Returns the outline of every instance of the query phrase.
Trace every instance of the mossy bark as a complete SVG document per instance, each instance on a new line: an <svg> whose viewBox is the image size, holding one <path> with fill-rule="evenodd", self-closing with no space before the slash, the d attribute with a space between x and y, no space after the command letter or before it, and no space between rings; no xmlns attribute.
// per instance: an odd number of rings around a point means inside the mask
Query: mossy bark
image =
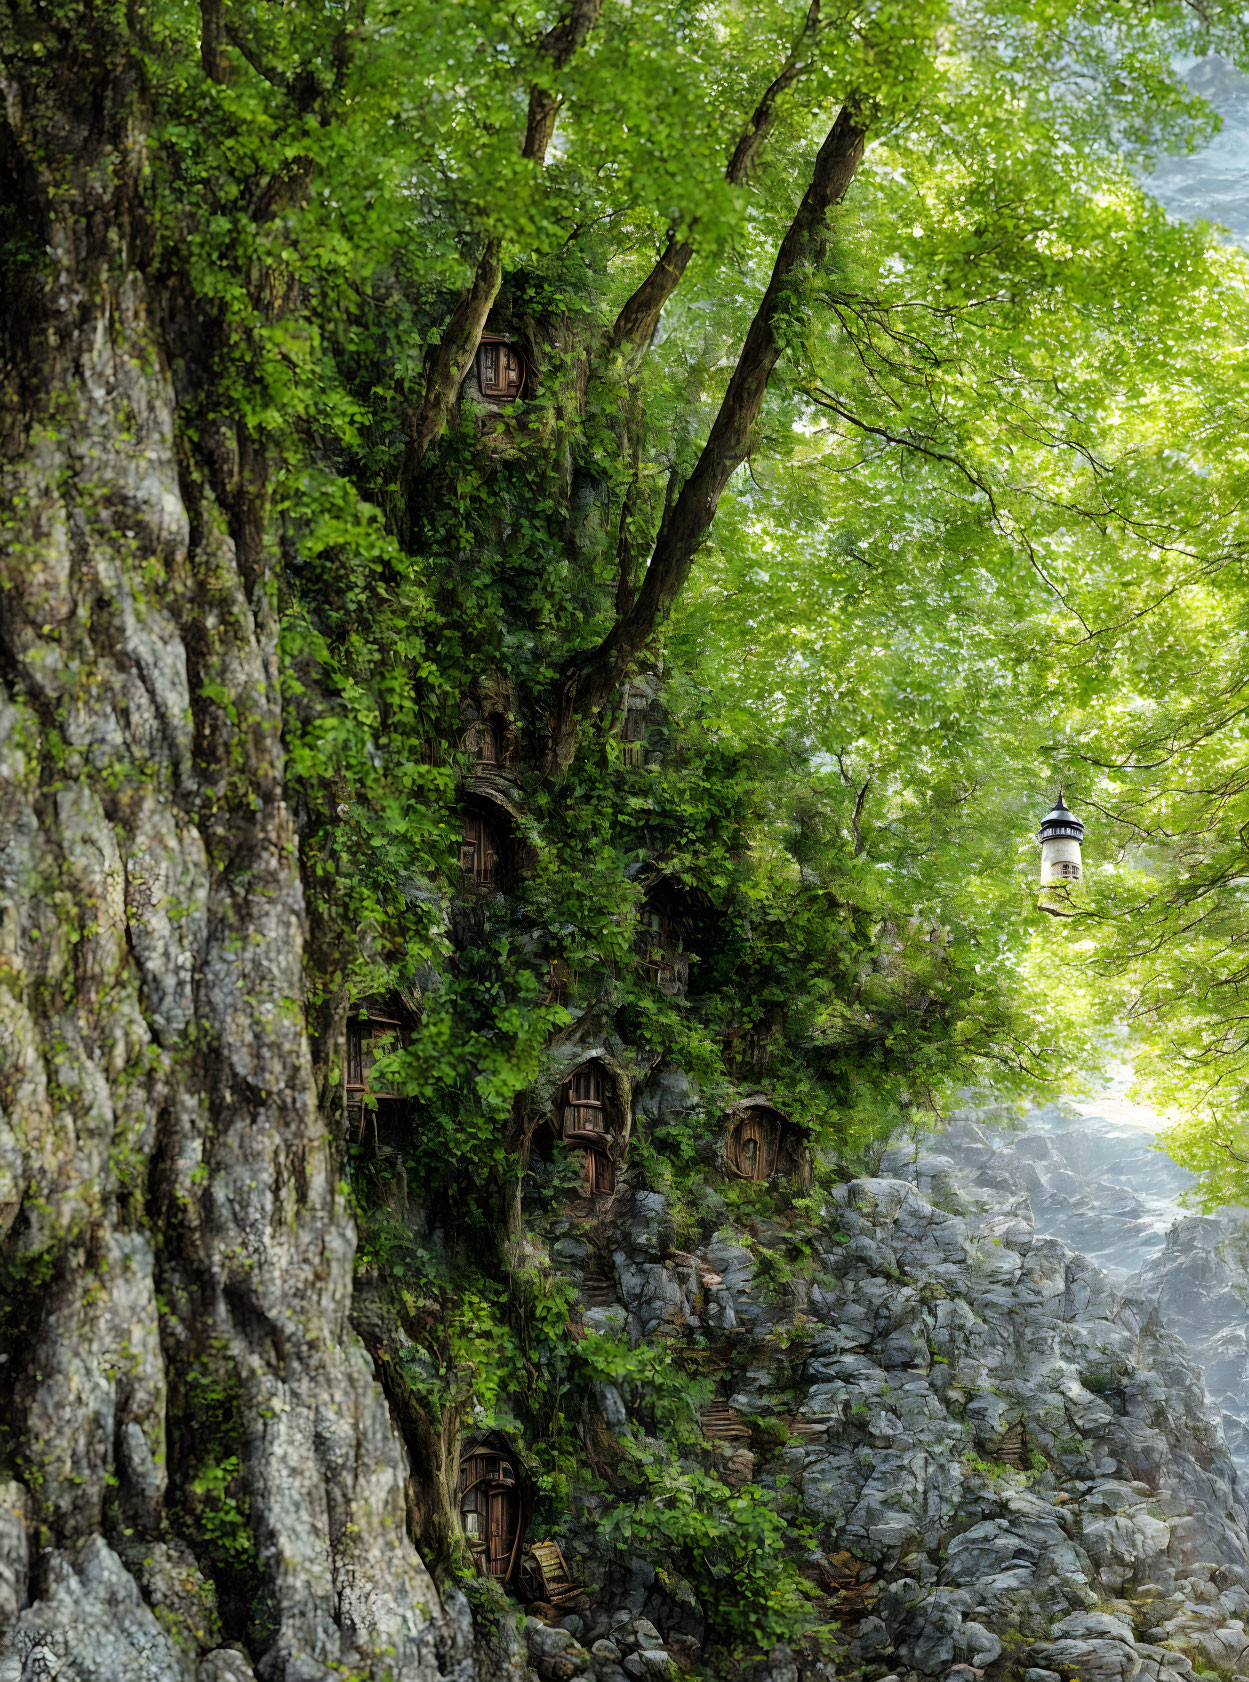
<svg viewBox="0 0 1249 1682"><path fill-rule="evenodd" d="M139 1674L194 1676L196 1647L171 1638L178 1619L151 1570L140 1589L122 1559L191 1542L203 1576L219 1569L192 1483L219 1459L238 1458L226 1484L257 1598L222 1610L264 1677L321 1675L320 1665L351 1665L358 1674L432 1678L458 1661L457 1635L405 1530L405 1457L364 1350L348 1324L355 1233L313 1079L302 999L303 906L296 839L286 803L262 454L239 427L182 435L173 369L187 379L202 328L153 278L147 232L143 90L124 16L72 17L78 49L61 57L35 49L42 14L9 8L0 19L9 100L0 154L7 186L46 253L12 272L0 444L6 523L0 699L0 1205L5 1271L3 1385L12 1515L0 1538L15 1585L5 1646L26 1675L40 1639L77 1656L75 1676ZM208 1348L236 1390L240 1438L217 1445L169 1410Z"/></svg>

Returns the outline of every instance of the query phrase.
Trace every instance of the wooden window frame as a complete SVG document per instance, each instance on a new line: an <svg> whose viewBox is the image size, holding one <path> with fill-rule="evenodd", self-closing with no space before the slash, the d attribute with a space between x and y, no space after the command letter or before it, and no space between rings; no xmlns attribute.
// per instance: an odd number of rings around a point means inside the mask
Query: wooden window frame
<svg viewBox="0 0 1249 1682"><path fill-rule="evenodd" d="M347 1091L380 1097L396 1097L395 1093L372 1087L369 1074L377 1058L399 1045L403 1025L400 1019L371 1014L367 1016L348 1017L347 1026L348 1045L345 1084ZM388 1042L382 1051L372 1050L366 1051L365 1040L382 1040ZM364 1060L367 1054L369 1060L367 1065ZM355 1044L353 1057L353 1038ZM353 1080L353 1071L357 1078Z"/></svg>
<svg viewBox="0 0 1249 1682"><path fill-rule="evenodd" d="M371 1079L372 1069L378 1057L401 1045L403 1024L399 1019L372 1014L366 1016L348 1016L344 1062L344 1104L349 1124L359 1115L357 1143L362 1143L370 1098L378 1102L401 1102L401 1095L375 1086ZM368 1042L384 1041L380 1048L374 1048Z"/></svg>
<svg viewBox="0 0 1249 1682"><path fill-rule="evenodd" d="M612 1134L611 1117L609 1111L609 1074L599 1063L589 1063L574 1070L567 1076L560 1089L560 1135L567 1143L581 1142L600 1147L607 1146Z"/></svg>
<svg viewBox="0 0 1249 1682"><path fill-rule="evenodd" d="M484 719L470 724L464 731L461 738L461 748L478 766L499 766L503 761L499 740L499 732L492 720Z"/></svg>
<svg viewBox="0 0 1249 1682"><path fill-rule="evenodd" d="M551 1124L558 1139L580 1158L580 1196L586 1199L614 1196L617 1184L617 1172L613 1151L621 1132L622 1119L619 1093L615 1077L607 1065L596 1058L573 1069L564 1078L557 1092L556 1111Z"/></svg>
<svg viewBox="0 0 1249 1682"><path fill-rule="evenodd" d="M478 384L482 397L490 401L505 403L521 400L528 382L528 369L525 354L504 335L482 335L477 353L476 362ZM506 368L507 378L502 376Z"/></svg>

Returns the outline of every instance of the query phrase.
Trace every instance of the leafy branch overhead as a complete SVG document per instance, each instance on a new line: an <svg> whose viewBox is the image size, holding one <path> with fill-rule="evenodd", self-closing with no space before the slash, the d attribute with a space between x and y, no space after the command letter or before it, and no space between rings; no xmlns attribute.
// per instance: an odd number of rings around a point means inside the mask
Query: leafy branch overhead
<svg viewBox="0 0 1249 1682"><path fill-rule="evenodd" d="M1226 416L1239 399L1237 259L1165 217L1138 184L1157 152L1201 143L1212 119L1174 70L1177 53L1242 52L1240 18L1174 4L1138 16L1054 0L1024 22L1010 5L719 5L705 31L649 6L432 7L412 0L379 32L364 4L345 17L262 18L223 1L204 8L196 51L212 94L175 72L180 24L156 12L172 120L154 171L170 268L213 304L215 358L243 399L244 441L211 452L221 498L236 497L233 463L286 452L292 477L276 494L302 574L291 572L287 635L300 673L294 763L335 761L381 871L352 887L375 918L409 869L427 869L452 782L425 752L461 684L488 663L507 668L539 758L568 779L637 668L664 647L704 683L714 729L783 728L848 769L854 856L890 845L942 869L952 843L914 828L931 795L992 836L1025 835L1035 789L1082 768L1127 861L1167 856L1163 883L1098 932L1116 972L1141 978L1123 1007L1166 1048L1176 989L1144 977L1231 917L1243 827L1234 766L1199 774L1178 828L1153 816L1176 757L1209 766L1234 738L1239 491ZM524 349L530 378L514 411L472 397L466 375L487 327ZM1182 1032L1203 1067L1238 1067L1221 1025L1239 973L1229 948ZM1187 666L1175 654L1205 613L1218 629ZM1222 672L1207 705L1192 695L1197 668ZM1110 722L1116 692L1128 707L1135 735ZM239 501L234 528L248 545L255 521ZM320 476L297 478L310 447ZM1222 1077L1209 1100L1227 1117Z"/></svg>

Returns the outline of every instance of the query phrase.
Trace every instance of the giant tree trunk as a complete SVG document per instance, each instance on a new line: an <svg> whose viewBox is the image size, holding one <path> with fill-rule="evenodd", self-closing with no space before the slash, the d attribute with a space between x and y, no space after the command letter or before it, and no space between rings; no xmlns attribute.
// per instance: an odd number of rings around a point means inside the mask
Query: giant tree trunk
<svg viewBox="0 0 1249 1682"><path fill-rule="evenodd" d="M355 1234L313 1085L300 983L303 916L296 844L285 803L274 627L260 535L264 484L240 446L224 465L235 495L228 517L178 438L170 352L137 250L143 161L136 103L102 22L92 48L56 83L11 66L0 166L50 257L10 298L0 454L11 544L4 562L0 720L0 1198L5 1483L0 1491L0 1673L5 1677L240 1679L253 1674L241 1653L196 1657L234 1638L247 1644L263 1678L321 1678L336 1664L363 1675L429 1679L462 1661L465 1651L405 1530L405 1455L348 1319ZM221 1587L220 1628L206 1577Z"/></svg>

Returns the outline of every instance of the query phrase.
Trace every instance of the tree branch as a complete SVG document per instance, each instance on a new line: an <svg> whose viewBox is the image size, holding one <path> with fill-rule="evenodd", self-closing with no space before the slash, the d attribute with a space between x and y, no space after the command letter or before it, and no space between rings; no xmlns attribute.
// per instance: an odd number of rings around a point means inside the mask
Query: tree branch
<svg viewBox="0 0 1249 1682"><path fill-rule="evenodd" d="M707 535L728 480L746 456L751 432L760 412L771 375L783 352L781 324L789 308L794 285L825 253L829 212L848 190L862 157L872 112L853 101L843 106L819 153L811 183L778 252L770 282L750 328L706 444L661 527L646 573L629 612L621 617L598 648L565 668L556 731L557 755L573 715L598 712L672 606Z"/></svg>
<svg viewBox="0 0 1249 1682"><path fill-rule="evenodd" d="M857 796L851 822L855 843L853 857L858 858L864 850L864 845L861 830L861 819L865 801L873 779L869 776L865 781Z"/></svg>
<svg viewBox="0 0 1249 1682"><path fill-rule="evenodd" d="M635 591L635 576L639 558L634 547L632 524L640 498L641 474L640 433L634 429L632 475L623 495L619 524L617 550L617 566L618 572L615 609L618 618L626 614L632 605Z"/></svg>
<svg viewBox="0 0 1249 1682"><path fill-rule="evenodd" d="M403 479L408 480L446 427L448 415L473 359L502 278L502 239L492 234L486 238L470 284L459 297L438 345L426 360L424 397L405 419L408 441L403 467ZM600 19L603 0L572 0L558 22L538 41L536 49L555 72L565 68ZM560 106L558 97L538 80L531 88L522 156L542 169Z"/></svg>
<svg viewBox="0 0 1249 1682"><path fill-rule="evenodd" d="M266 63L253 44L243 32L230 25L225 25L225 36L231 45L245 60L253 71L272 86L284 92L289 91L290 83L287 76Z"/></svg>
<svg viewBox="0 0 1249 1682"><path fill-rule="evenodd" d="M200 0L201 33L200 52L202 69L209 79L220 84L227 80L222 53L223 25L222 0Z"/></svg>
<svg viewBox="0 0 1249 1682"><path fill-rule="evenodd" d="M558 22L539 41L537 50L556 71L565 68L596 26L601 14L602 0L573 0ZM561 102L551 89L536 81L531 88L525 140L522 149L523 156L544 165Z"/></svg>
<svg viewBox="0 0 1249 1682"><path fill-rule="evenodd" d="M642 349L651 341L664 306L676 289L693 255L694 247L688 239L680 240L672 229L663 252L644 281L624 304L608 337L606 348L608 355L628 344ZM775 122L777 103L807 67L802 60L802 51L818 34L821 0L811 0L805 21L781 71L764 92L740 136L726 170L726 181L733 186L744 185L752 170L760 150Z"/></svg>
<svg viewBox="0 0 1249 1682"><path fill-rule="evenodd" d="M406 418L408 441L403 467L405 478L415 469L444 430L448 414L479 345L489 312L497 295L502 275L502 241L496 236L487 237L468 288L460 295L437 346L429 354L425 370L425 390L421 402Z"/></svg>
<svg viewBox="0 0 1249 1682"><path fill-rule="evenodd" d="M806 17L783 68L765 91L743 130L726 171L726 179L730 185L744 185L751 174L761 147L774 124L778 101L809 67L801 58L805 49L814 43L820 27L820 0L811 0Z"/></svg>

